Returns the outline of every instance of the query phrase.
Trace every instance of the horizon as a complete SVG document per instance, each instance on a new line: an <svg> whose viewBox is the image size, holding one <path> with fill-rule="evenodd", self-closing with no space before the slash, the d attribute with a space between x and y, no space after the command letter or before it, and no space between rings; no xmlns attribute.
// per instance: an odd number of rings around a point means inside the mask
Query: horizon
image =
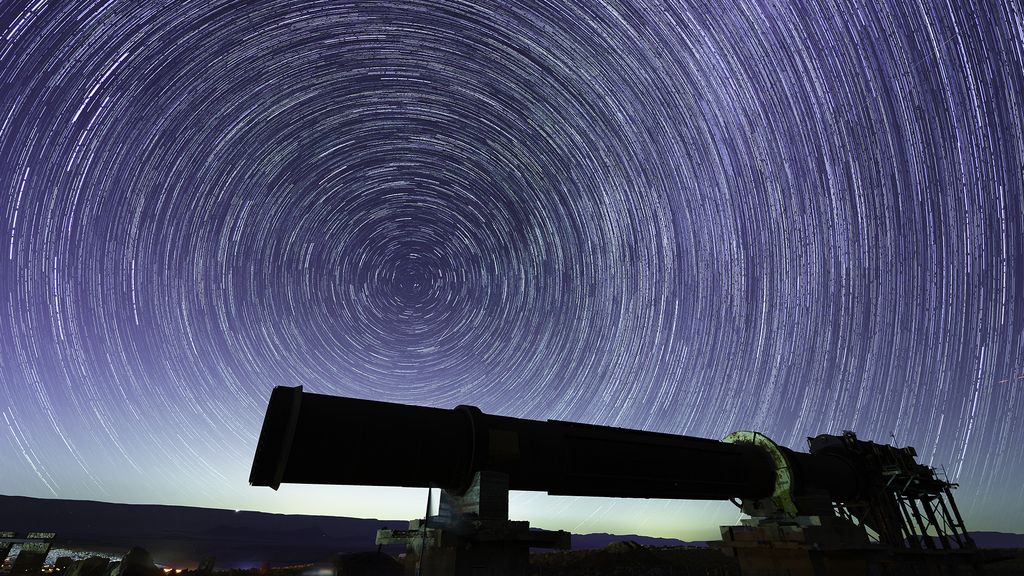
<svg viewBox="0 0 1024 576"><path fill-rule="evenodd" d="M313 518L327 518L343 520L349 519L356 520L391 522L406 522L417 518L412 517L407 518L364 517L282 512L271 512L256 510L221 508L213 508L189 505L146 503L136 503L58 498L40 498L28 496L5 494L0 494L0 498L24 498L36 500L80 502L84 503L119 506L140 507L186 508L216 512L233 513L262 514L274 516L297 516ZM670 536L660 536L642 533L584 532L578 532L572 531L573 536L634 536L652 539L672 540L688 544L704 544L712 540L720 540L720 534L718 538L686 540ZM970 530L971 534L986 533L1024 537L1024 532L1012 532L981 530ZM560 529L550 526L530 526L535 529L546 530ZM58 532L54 542L60 542L60 533Z"/></svg>

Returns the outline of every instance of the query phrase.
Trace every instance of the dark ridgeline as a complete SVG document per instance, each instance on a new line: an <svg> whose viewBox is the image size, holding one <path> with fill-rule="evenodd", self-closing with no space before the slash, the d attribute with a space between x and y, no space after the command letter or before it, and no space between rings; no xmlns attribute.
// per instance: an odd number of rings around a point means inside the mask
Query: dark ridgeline
<svg viewBox="0 0 1024 576"><path fill-rule="evenodd" d="M396 526L405 522L323 516L292 515L160 505L142 505L0 496L1 519L10 527L52 527L59 535L56 546L122 555L135 545L147 549L159 563L172 566L193 567L209 556L217 557L217 568L259 567L265 560L275 566L328 560L337 553L374 549L374 532L383 526Z"/></svg>
<svg viewBox="0 0 1024 576"><path fill-rule="evenodd" d="M305 563L328 559L337 553L352 553L375 549L374 534L378 528L404 526L407 521L362 519L345 517L277 514L176 506L123 504L88 501L46 499L0 495L0 510L7 526L20 527L44 526L56 530L55 547L89 550L119 555L138 544L150 551L157 562L173 566L194 567L208 556L216 557L217 568L260 566L265 559L275 566ZM600 533L572 535L573 549L597 549L619 540L628 539L652 546L676 546L692 544L675 539Z"/></svg>

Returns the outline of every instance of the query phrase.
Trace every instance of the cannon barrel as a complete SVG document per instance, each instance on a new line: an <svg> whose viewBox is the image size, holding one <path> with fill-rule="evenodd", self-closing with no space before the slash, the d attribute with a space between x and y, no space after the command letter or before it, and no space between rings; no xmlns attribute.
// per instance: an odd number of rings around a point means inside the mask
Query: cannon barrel
<svg viewBox="0 0 1024 576"><path fill-rule="evenodd" d="M276 387L271 395L250 476L251 485L277 487L282 483L438 487L461 493L468 488L476 471L495 471L507 474L511 490L541 491L563 495L718 500L737 498L754 499L769 497L778 490L780 468L785 468L798 490L823 489L837 501L856 497L859 487L854 467L841 456L830 454L805 454L774 446L768 450L756 443L732 443L686 436L551 420L539 421L489 415L472 406L443 409L306 393L300 388Z"/></svg>

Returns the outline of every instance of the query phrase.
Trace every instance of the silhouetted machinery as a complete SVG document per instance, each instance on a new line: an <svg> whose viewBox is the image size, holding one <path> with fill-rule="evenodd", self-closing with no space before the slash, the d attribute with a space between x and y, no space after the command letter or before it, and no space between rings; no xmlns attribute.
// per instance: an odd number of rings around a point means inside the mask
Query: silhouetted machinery
<svg viewBox="0 0 1024 576"><path fill-rule="evenodd" d="M18 538L15 532L0 532L0 565L5 563L13 545L19 545L19 551L11 565L9 573L12 576L36 576L42 572L45 560L56 535L52 532L29 532L25 538Z"/></svg>
<svg viewBox="0 0 1024 576"><path fill-rule="evenodd" d="M251 471L250 484L278 488L281 483L337 484L442 488L438 515L412 521L408 530L379 530L378 544L406 543L411 561L423 575L486 575L526 574L529 547L568 548L569 533L531 530L528 523L508 520L508 490L542 491L558 495L715 500L733 500L749 517L739 526L722 527L721 550L738 558L743 575L866 574L943 573L947 566L974 566L972 543L950 491L956 485L939 478L933 469L915 462L916 450L861 441L852 432L809 438L809 454L792 451L755 432L737 431L722 441L560 421L533 421L485 414L470 405L449 410L305 393L300 388L277 387L272 394Z"/></svg>

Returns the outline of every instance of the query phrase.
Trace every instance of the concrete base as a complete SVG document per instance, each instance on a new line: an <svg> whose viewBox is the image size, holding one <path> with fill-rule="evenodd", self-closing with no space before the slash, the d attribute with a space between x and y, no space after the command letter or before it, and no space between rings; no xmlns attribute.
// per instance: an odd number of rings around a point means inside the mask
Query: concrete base
<svg viewBox="0 0 1024 576"><path fill-rule="evenodd" d="M529 572L529 548L555 548L568 549L570 545L570 533L563 531L545 531L531 530L527 521L512 521L507 518L508 506L507 475L490 472L479 472L465 494L457 495L442 492L439 516L410 521L408 530L378 530L376 541L379 545L406 544L405 568L407 576L527 576Z"/></svg>

